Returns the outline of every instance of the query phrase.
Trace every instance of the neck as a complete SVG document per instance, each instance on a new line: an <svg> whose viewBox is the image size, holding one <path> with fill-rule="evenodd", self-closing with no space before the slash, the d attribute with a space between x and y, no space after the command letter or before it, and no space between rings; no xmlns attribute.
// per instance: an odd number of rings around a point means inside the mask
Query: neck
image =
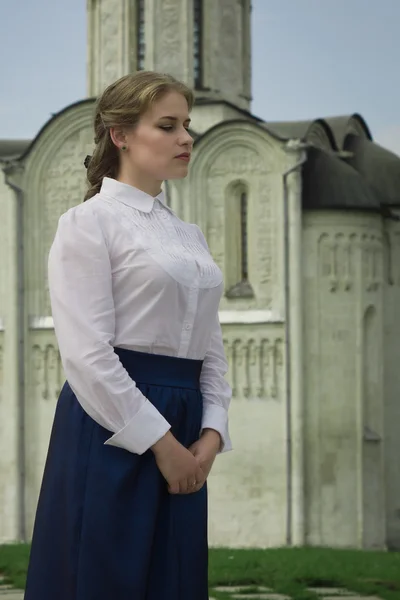
<svg viewBox="0 0 400 600"><path fill-rule="evenodd" d="M120 182L134 187L148 194L153 197L155 197L160 193L161 189L162 182L148 177L144 174L133 173L123 168L121 168L116 178L116 180Z"/></svg>

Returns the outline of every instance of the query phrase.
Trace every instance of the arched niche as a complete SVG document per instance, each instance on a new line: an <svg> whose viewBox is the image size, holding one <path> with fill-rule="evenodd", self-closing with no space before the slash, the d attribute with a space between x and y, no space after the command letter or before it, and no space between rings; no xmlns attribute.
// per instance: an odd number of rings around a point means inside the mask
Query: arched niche
<svg viewBox="0 0 400 600"><path fill-rule="evenodd" d="M93 101L85 101L67 108L46 124L21 160L24 172L22 184L24 195L24 236L26 287L30 316L45 317L50 315L50 307L47 280L47 256L61 215L71 207L82 202L86 187L86 170L83 163L86 155L92 153L94 144L93 121Z"/></svg>

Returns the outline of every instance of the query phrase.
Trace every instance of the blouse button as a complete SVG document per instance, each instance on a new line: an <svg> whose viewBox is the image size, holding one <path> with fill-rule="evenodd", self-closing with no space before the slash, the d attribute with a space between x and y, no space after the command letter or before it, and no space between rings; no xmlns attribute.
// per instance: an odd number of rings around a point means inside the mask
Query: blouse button
<svg viewBox="0 0 400 600"><path fill-rule="evenodd" d="M186 331L187 330L190 330L191 329L191 325L187 323L185 326Z"/></svg>

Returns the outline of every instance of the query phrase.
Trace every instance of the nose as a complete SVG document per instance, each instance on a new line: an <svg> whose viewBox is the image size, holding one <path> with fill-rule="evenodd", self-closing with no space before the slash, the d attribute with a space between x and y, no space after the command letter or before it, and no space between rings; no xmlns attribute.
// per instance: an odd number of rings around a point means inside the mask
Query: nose
<svg viewBox="0 0 400 600"><path fill-rule="evenodd" d="M187 145L190 149L193 145L194 140L193 139L189 132L185 129L184 128L184 132L182 135L180 139L180 144L182 145Z"/></svg>

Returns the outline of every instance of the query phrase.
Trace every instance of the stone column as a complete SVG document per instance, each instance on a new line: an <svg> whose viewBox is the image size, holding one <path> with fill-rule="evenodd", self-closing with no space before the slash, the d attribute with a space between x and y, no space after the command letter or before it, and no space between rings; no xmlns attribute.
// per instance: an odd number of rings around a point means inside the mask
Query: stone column
<svg viewBox="0 0 400 600"><path fill-rule="evenodd" d="M137 0L88 0L87 7L87 26L88 36L87 59L87 93L89 97L97 97L112 82L129 73L137 70Z"/></svg>
<svg viewBox="0 0 400 600"><path fill-rule="evenodd" d="M285 281L286 293L286 339L287 349L286 353L288 418L288 436L291 442L288 449L290 464L288 471L288 525L287 540L291 545L302 546L305 540L304 479L304 420L303 383L303 315L302 286L303 271L302 258L302 195L301 172L300 168L305 159L304 152L295 152L296 162L284 175L286 211L285 242L287 256Z"/></svg>
<svg viewBox="0 0 400 600"><path fill-rule="evenodd" d="M145 68L150 70L168 73L192 87L194 86L193 19L193 0L147 0L145 11L145 43L146 49Z"/></svg>
<svg viewBox="0 0 400 600"><path fill-rule="evenodd" d="M250 0L203 0L199 6L195 0L88 0L88 39L87 92L90 97L99 95L105 87L123 75L143 69L171 74L196 90L197 97L210 100L225 100L245 110L249 110L251 97L251 61ZM139 65L138 52L139 33L144 33L144 59ZM200 77L195 82L195 53L200 63ZM195 49L195 17L198 43Z"/></svg>
<svg viewBox="0 0 400 600"><path fill-rule="evenodd" d="M5 259L2 266L2 280L8 293L3 295L4 303L1 309L4 329L3 335L3 390L0 408L1 433L0 438L0 493L1 503L0 526L0 543L24 539L23 514L24 497L23 474L23 458L21 454L21 424L20 419L21 399L18 368L20 360L19 345L20 318L19 275L19 248L20 240L18 234L18 204L19 200L17 191L13 190L4 183L2 198L3 205L2 210L2 246L5 252Z"/></svg>

